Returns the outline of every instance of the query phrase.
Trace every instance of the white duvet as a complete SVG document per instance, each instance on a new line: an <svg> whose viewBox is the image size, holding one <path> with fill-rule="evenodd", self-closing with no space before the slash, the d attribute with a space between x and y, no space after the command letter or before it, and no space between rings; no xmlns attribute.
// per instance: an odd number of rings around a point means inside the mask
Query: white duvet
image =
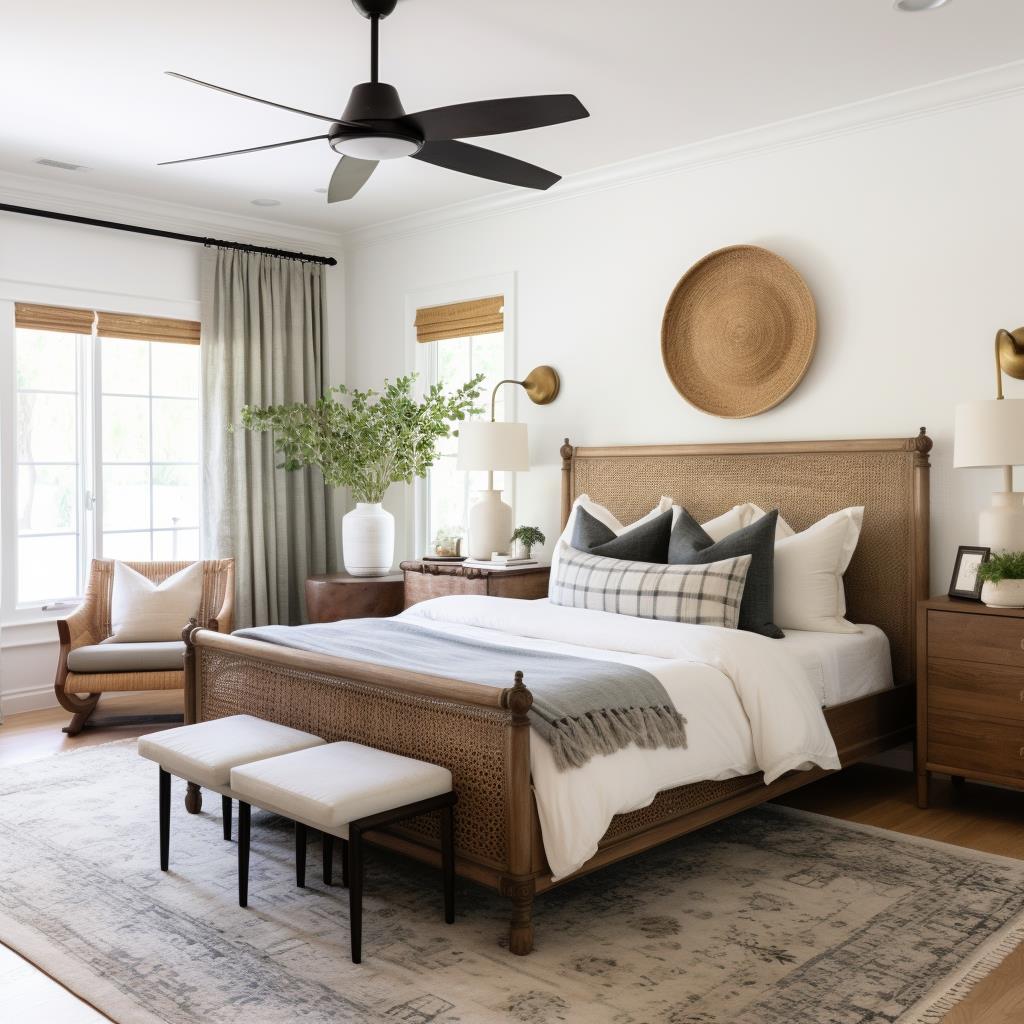
<svg viewBox="0 0 1024 1024"><path fill-rule="evenodd" d="M633 665L655 674L687 722L687 748L643 750L635 746L596 757L580 768L557 771L548 745L535 731L531 733L531 771L546 855L555 879L571 874L593 856L614 815L648 806L659 791L701 781L718 781L763 770L766 785L792 769L841 767L835 746L820 706L820 697L805 668L776 641L743 631L651 620L550 604L547 600L529 601L477 596L450 596L419 603L399 616L427 628L502 644Z"/></svg>

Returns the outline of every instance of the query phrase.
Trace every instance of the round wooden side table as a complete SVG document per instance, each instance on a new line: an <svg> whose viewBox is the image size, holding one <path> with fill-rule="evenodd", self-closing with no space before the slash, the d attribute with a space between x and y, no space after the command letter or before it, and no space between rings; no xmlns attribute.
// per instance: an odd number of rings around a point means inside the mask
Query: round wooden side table
<svg viewBox="0 0 1024 1024"><path fill-rule="evenodd" d="M402 612L404 605L404 574L399 572L379 577L354 577L344 573L310 576L305 583L305 593L309 621L313 623L331 622L346 619L370 617L388 617Z"/></svg>

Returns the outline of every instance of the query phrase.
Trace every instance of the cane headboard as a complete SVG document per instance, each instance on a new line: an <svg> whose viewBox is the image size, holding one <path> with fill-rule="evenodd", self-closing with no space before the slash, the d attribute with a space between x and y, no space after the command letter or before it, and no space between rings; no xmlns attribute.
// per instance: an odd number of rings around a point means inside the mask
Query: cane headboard
<svg viewBox="0 0 1024 1024"><path fill-rule="evenodd" d="M777 507L795 530L802 530L829 513L857 504L866 507L862 535L844 580L850 621L877 624L888 636L892 651L894 675L897 685L914 682L916 601L929 595L929 452L933 444L922 427L917 438L889 439L574 448L567 439L562 448L562 524L566 522L575 496L586 493L628 524L648 512L664 494L686 507L701 522L749 500L767 509Z"/></svg>

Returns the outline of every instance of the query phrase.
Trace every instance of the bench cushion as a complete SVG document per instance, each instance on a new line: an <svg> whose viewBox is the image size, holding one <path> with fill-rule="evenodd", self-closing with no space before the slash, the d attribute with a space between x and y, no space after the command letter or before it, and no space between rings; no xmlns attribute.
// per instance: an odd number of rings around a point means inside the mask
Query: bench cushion
<svg viewBox="0 0 1024 1024"><path fill-rule="evenodd" d="M171 774L207 787L223 788L229 784L231 769L236 766L324 744L324 740L314 735L247 715L238 715L171 729L140 738L138 742L138 754L158 763Z"/></svg>
<svg viewBox="0 0 1024 1024"><path fill-rule="evenodd" d="M347 836L347 822L447 793L453 788L450 770L440 766L350 742L337 742L233 768L231 772L231 788L239 799L285 816L297 818L314 827Z"/></svg>
<svg viewBox="0 0 1024 1024"><path fill-rule="evenodd" d="M69 652L67 664L69 670L78 673L98 673L183 670L185 645L180 641L169 641L86 645Z"/></svg>

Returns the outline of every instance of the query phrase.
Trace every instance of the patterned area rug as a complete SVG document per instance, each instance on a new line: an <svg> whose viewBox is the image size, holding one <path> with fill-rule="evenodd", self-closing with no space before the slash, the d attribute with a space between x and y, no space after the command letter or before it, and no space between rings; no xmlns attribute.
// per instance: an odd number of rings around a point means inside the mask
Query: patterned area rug
<svg viewBox="0 0 1024 1024"><path fill-rule="evenodd" d="M506 907L498 897L471 885L459 886L456 925L443 925L438 873L382 851L368 850L363 965L348 960L346 890L319 884L319 846L311 844L307 890L295 889L290 826L267 815L255 816L249 910L237 907L235 846L222 841L218 799L207 794L204 814L188 816L182 806L183 784L174 783L170 874L158 871L156 767L138 758L129 740L6 770L0 775L0 938L121 1024L261 1024L563 1022L630 1024L918 1024L940 1020L945 1011L1024 937L1024 862L967 853L956 848L772 807L754 810L541 897L536 904L537 949L525 959L505 951Z"/></svg>

